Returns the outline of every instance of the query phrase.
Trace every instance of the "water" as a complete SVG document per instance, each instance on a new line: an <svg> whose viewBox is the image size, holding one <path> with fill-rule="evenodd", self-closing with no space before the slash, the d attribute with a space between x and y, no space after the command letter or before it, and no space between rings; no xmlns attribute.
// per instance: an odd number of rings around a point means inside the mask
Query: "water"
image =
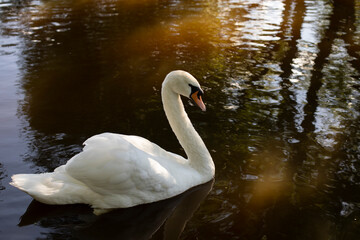
<svg viewBox="0 0 360 240"><path fill-rule="evenodd" d="M289 1L285 0L203 1L108 0L60 1L0 1L0 239L172 239L180 234L180 239L360 239L360 117L360 0ZM216 178L213 185L202 186L174 199L133 209L121 210L96 218L87 206L52 207L33 202L31 198L9 185L11 175L17 173L38 173L52 170L80 151L84 140L93 135L104 131L140 135L175 153L184 154L171 130L163 113L160 98L161 83L165 75L173 69L184 69L196 76L204 88L207 112L203 113L184 100L189 116L212 154L216 167Z"/></svg>

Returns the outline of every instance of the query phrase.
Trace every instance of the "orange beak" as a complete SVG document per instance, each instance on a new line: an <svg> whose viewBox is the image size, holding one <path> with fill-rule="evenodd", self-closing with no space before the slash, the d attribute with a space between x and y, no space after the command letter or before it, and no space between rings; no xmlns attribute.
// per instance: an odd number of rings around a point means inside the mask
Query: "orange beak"
<svg viewBox="0 0 360 240"><path fill-rule="evenodd" d="M200 95L198 96L199 91L197 91L192 94L191 95L192 100L199 106L202 111L206 111L206 107L202 100L202 97Z"/></svg>

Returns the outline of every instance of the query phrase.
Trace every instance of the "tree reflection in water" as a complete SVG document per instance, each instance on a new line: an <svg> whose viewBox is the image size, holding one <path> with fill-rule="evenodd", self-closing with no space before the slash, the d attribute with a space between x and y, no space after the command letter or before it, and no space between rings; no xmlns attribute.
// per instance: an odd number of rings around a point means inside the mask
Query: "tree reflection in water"
<svg viewBox="0 0 360 240"><path fill-rule="evenodd" d="M190 117L212 153L217 168L216 179L213 189L188 224L181 236L182 239L290 239L359 239L360 177L359 93L360 57L360 2L356 0L317 1L313 0L195 1L155 1L151 0L135 1L88 0L77 2L61 0L57 1L24 1L2 8L0 18L2 35L18 35L21 42L19 46L22 52L19 63L22 74L19 83L26 97L19 108L19 116L23 121L22 137L29 143L29 149L23 160L33 164L39 172L52 170L81 150L81 144L88 136L105 131L141 135L171 151L183 154L169 127L161 107L160 92L161 82L167 72L174 69L184 69L195 75L204 87L208 111L204 114L187 107ZM38 222L45 228L52 229L47 238L56 238L66 233L52 226L69 223L71 227L83 220L77 217L67 217L58 222L46 218ZM17 21L19 28L6 27L6 22Z"/></svg>

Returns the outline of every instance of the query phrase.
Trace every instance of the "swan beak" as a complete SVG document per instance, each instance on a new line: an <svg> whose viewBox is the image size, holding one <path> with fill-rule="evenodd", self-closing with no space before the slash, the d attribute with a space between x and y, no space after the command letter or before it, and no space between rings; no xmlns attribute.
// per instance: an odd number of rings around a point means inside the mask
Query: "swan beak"
<svg viewBox="0 0 360 240"><path fill-rule="evenodd" d="M202 111L206 111L206 107L202 100L202 98L200 94L199 96L199 91L197 91L192 94L191 95L192 100L199 106Z"/></svg>

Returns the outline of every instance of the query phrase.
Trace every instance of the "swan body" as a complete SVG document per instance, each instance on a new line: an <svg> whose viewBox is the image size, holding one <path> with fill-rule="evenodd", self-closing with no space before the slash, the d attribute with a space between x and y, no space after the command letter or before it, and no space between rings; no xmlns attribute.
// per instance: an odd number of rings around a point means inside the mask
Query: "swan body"
<svg viewBox="0 0 360 240"><path fill-rule="evenodd" d="M197 80L190 74L184 71L179 70L171 72L167 75L162 85L162 99L165 112L171 127L187 155L188 159L173 153L164 150L157 145L142 137L110 133L104 133L90 137L85 141L83 151L73 157L64 165L57 168L52 173L32 174L17 174L12 176L12 185L27 193L35 199L45 204L67 204L84 203L93 206L95 214L100 214L114 208L124 208L142 204L154 202L175 196L194 186L207 182L214 177L215 168L211 157L205 145L188 118L181 100L180 95L192 98L201 109L206 110L201 98L203 93Z"/></svg>

